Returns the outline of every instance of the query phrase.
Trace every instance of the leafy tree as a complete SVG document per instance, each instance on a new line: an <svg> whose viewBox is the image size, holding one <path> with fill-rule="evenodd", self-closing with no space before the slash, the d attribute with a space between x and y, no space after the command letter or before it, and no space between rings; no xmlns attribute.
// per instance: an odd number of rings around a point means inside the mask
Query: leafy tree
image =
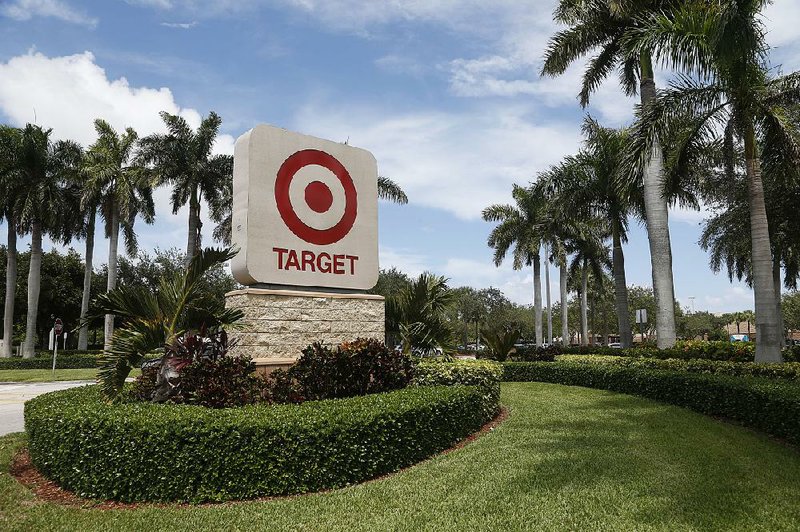
<svg viewBox="0 0 800 532"><path fill-rule="evenodd" d="M796 330L800 330L800 292L794 291L783 295L782 307L784 322L788 329Z"/></svg>
<svg viewBox="0 0 800 532"><path fill-rule="evenodd" d="M171 200L174 215L182 207L188 203L189 211L186 264L191 261L200 245L202 224L200 219L202 201L205 199L212 207L212 211L218 215L217 222L221 222L223 209L213 208L215 198L224 197L230 190L232 178L233 158L227 155L212 155L212 149L222 122L221 118L213 112L203 119L197 130L193 131L184 118L162 111L161 116L169 131L165 134L153 134L141 140L140 160L151 167L160 183L173 186Z"/></svg>
<svg viewBox="0 0 800 532"><path fill-rule="evenodd" d="M639 92L642 104L646 104L656 98L652 58L654 53L659 52L660 56L671 59L671 64L681 67L688 61L677 43L648 42L647 46L639 45L643 37L637 32L645 15L674 9L684 3L677 0L560 0L554 14L555 21L568 27L550 39L541 73L554 76L563 74L572 63L598 49L598 53L588 63L584 73L579 97L582 107L588 105L590 96L610 74L616 70L623 90L631 96ZM659 347L670 347L675 343L676 336L673 299L674 293L667 199L664 193L662 180L663 166L658 146L654 145L643 169L643 195L651 258L653 281L659 303L657 317Z"/></svg>
<svg viewBox="0 0 800 532"><path fill-rule="evenodd" d="M796 166L800 159L799 130L796 122L789 120L793 106L800 104L800 73L772 79L768 74L767 51L760 14L766 2L749 0L728 0L710 7L705 4L690 4L672 12L652 14L640 28L637 41L640 49L658 48L657 59L666 57L667 50L680 48L690 67L704 75L704 79L682 78L643 108L633 135L636 141L633 151L639 164L648 160L665 132L680 137L666 158L676 173L693 163L709 140L718 137L723 144L731 181L737 151L744 157L748 186L748 203L750 211L751 255L757 324L756 361L780 362L783 339L780 323L779 302L773 277L773 261L762 175L762 163L776 167Z"/></svg>

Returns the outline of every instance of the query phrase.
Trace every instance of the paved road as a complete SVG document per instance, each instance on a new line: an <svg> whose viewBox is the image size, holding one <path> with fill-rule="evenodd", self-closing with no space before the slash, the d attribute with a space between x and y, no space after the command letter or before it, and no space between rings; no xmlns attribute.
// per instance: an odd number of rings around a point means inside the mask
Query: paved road
<svg viewBox="0 0 800 532"><path fill-rule="evenodd" d="M26 401L41 394L88 384L92 384L92 381L62 381L60 382L36 383L0 383L0 435L16 432L20 432L24 430L23 408Z"/></svg>

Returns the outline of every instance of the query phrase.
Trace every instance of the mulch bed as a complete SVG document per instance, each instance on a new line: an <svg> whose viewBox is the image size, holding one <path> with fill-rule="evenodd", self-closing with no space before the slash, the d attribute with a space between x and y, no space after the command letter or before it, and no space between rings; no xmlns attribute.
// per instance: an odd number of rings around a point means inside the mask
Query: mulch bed
<svg viewBox="0 0 800 532"><path fill-rule="evenodd" d="M236 504L247 502L287 499L328 492L334 490L326 490L318 492L285 496L256 498L243 501L230 501L214 503L193 504L183 503L126 503L109 500L103 501L83 498L72 492L61 488L53 481L48 479L37 470L31 462L27 448L23 448L14 456L10 465L10 474L19 482L33 493L38 501L52 503L68 507L106 510L133 509L144 507L183 507L214 506ZM479 430L453 446L423 461L398 471L368 480L363 483L380 481L426 462L438 456L445 455L462 448L482 436L492 431L509 417L509 412L507 408L503 407L498 415Z"/></svg>

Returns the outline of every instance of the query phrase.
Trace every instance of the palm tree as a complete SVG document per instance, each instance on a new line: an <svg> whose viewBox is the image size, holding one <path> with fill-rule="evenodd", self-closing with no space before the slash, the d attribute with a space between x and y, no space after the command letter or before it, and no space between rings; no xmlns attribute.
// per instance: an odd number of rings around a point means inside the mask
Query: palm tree
<svg viewBox="0 0 800 532"><path fill-rule="evenodd" d="M74 179L79 167L82 153L80 146L70 141L50 141L51 130L28 124L22 131L16 159L16 170L25 184L18 199L19 213L18 223L20 228L31 235L31 252L28 285L26 332L21 354L25 357L34 357L37 334L37 319L41 277L42 239L45 233L60 241L70 229L63 224L68 214L64 208L66 184Z"/></svg>
<svg viewBox="0 0 800 532"><path fill-rule="evenodd" d="M713 8L689 6L675 12L651 16L639 31L638 46L652 48L666 42L664 48L681 46L696 71L709 74L707 82L687 77L679 80L644 107L634 132L636 143L633 151L640 162L651 155L665 132L680 138L666 158L672 165L679 168L690 163L699 149L722 130L721 138L728 161L726 168L732 181L737 148L743 154L748 185L748 201L750 216L751 251L757 335L756 361L780 363L783 339L773 273L773 261L762 174L762 160L773 166L788 166L791 160L800 161L800 147L796 140L800 132L796 123L786 119L800 102L800 72L775 79L768 75L764 30L758 16L766 1L728 0Z"/></svg>
<svg viewBox="0 0 800 532"><path fill-rule="evenodd" d="M498 223L489 235L488 244L494 251L494 261L496 266L500 265L511 247L515 247L512 254L514 270L518 270L525 266L533 266L535 328L537 345L541 345L543 341L541 283L540 270L541 266L540 251L543 239L543 234L541 226L544 216L545 203L543 197L529 189L514 185L512 193L516 205L507 205L495 204L483 210L483 217L485 221Z"/></svg>
<svg viewBox="0 0 800 532"><path fill-rule="evenodd" d="M595 217L603 219L610 227L613 247L612 266L614 278L616 310L622 347L632 347L632 334L628 306L628 297L622 244L627 241L628 218L640 201L640 190L628 180L623 179L622 167L627 139L627 132L603 127L588 116L583 123L583 131L586 139L584 149L576 156L570 157L543 175L542 186L552 198L552 203L563 207L562 217L588 219Z"/></svg>
<svg viewBox="0 0 800 532"><path fill-rule="evenodd" d="M3 347L0 356L9 358L12 354L15 293L17 278L17 258L18 206L17 199L24 184L17 166L16 159L21 139L21 133L19 129L7 126L0 126L0 217L5 219L7 227L7 256L3 334Z"/></svg>
<svg viewBox="0 0 800 532"><path fill-rule="evenodd" d="M134 153L138 136L132 128L127 128L124 133L118 134L108 123L99 118L94 123L98 136L96 142L89 149L85 166L86 179L83 191L82 204L84 208L89 208L95 201L100 207L100 213L105 223L105 234L109 241L107 291L116 289L119 234L122 230L127 251L130 256L136 253L137 239L134 230L134 224L137 216L142 215L147 223L152 223L154 215L154 207L151 182L143 168L134 162ZM104 334L104 349L108 350L113 336L114 324L114 315L108 313L105 317ZM87 246L87 268L89 268L89 257Z"/></svg>
<svg viewBox="0 0 800 532"><path fill-rule="evenodd" d="M162 278L156 291L143 286L122 286L97 297L94 303L94 312L88 316L90 320L106 314L116 315L121 321L121 325L114 333L111 349L105 353L97 379L106 396L113 397L120 391L131 370L141 365L147 355L162 349L161 373L167 374L174 369L169 363L167 347L175 345L187 331L210 330L235 324L243 316L239 309L226 309L218 298L203 296L200 282L205 274L216 265L226 262L236 253L230 249L218 249L208 248L197 253L187 269L176 272L173 276Z"/></svg>
<svg viewBox="0 0 800 532"><path fill-rule="evenodd" d="M82 216L80 223L80 235L85 241L84 277L80 319L81 323L78 339L78 350L88 350L88 341L89 325L86 319L89 309L93 268L93 256L96 222L97 213L101 198L96 195L87 195L89 192L88 187L81 186L79 201L79 211ZM82 174L83 181L80 185L85 185L87 177L85 170Z"/></svg>
<svg viewBox="0 0 800 532"><path fill-rule="evenodd" d="M162 111L161 116L167 127L168 133L151 135L141 140L141 160L152 168L160 183L168 183L173 187L171 201L174 215L182 207L188 203L189 209L186 263L190 263L200 245L202 224L201 219L201 207L203 199L210 203L216 198L226 193L232 179L233 157L228 155L212 155L212 150L222 119L213 111L203 120L195 132L182 117ZM222 221L224 209L216 211L220 213L217 222Z"/></svg>
<svg viewBox="0 0 800 532"><path fill-rule="evenodd" d="M569 276L573 281L573 285L578 285L578 279L580 279L579 287L581 316L581 345L588 345L589 338L588 317L588 305L589 275L593 274L596 279L602 279L604 275L604 269L610 267L608 257L609 253L603 242L607 237L606 231L601 231L604 224L598 220L591 220L584 224L580 233L576 234L568 244L568 248L572 253L572 260L569 270Z"/></svg>
<svg viewBox="0 0 800 532"><path fill-rule="evenodd" d="M399 204L408 204L408 197L399 185L388 177L379 176L377 181L378 189L378 198Z"/></svg>
<svg viewBox="0 0 800 532"><path fill-rule="evenodd" d="M453 300L454 294L448 287L446 278L427 273L423 273L404 287L398 295L391 298L387 307L391 307L392 322L399 331L404 352L428 354L450 346L452 338L452 332L447 324L446 310Z"/></svg>
<svg viewBox="0 0 800 532"><path fill-rule="evenodd" d="M642 46L633 52L638 36L637 31L645 14L673 9L684 3L679 0L561 0L554 14L554 20L569 27L557 33L551 40L546 51L542 74L554 76L563 74L572 63L595 50L600 50L589 62L585 71L579 96L581 105L588 105L590 96L600 85L605 78L615 70L619 72L621 86L627 95L634 96L638 90L643 106L656 97L652 58L653 51L664 51L663 57L675 58L672 63L681 64L683 59L677 54L669 57L668 53L680 47L654 46ZM672 259L668 219L668 206L662 183L663 164L658 145L654 145L651 155L643 169L643 195L652 267L653 284L657 305L656 318L658 347L665 348L674 345L676 337Z"/></svg>

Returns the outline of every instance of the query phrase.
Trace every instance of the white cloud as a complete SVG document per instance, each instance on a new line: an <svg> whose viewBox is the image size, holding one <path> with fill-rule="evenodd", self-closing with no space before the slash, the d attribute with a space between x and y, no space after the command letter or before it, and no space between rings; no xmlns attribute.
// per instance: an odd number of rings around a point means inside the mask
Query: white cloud
<svg viewBox="0 0 800 532"><path fill-rule="evenodd" d="M179 29L190 29L198 25L198 21L194 21L186 23L162 22L160 24L161 26L170 28Z"/></svg>
<svg viewBox="0 0 800 532"><path fill-rule="evenodd" d="M194 109L179 106L168 88L133 87L125 78L109 79L105 71L95 61L94 55L90 52L62 57L50 57L32 51L0 64L0 111L15 125L20 126L33 121L52 129L55 138L72 139L87 147L95 140L94 119L103 118L119 131L129 126L134 128L141 136L164 131L164 125L158 113L164 111L183 116L192 127L197 127L201 120L201 113ZM179 247L185 246L187 211L186 206L174 217L169 202L170 191L165 186L155 191L158 230L146 229L143 223L136 223L141 245L144 249ZM219 135L214 146L215 153L233 154L234 139L230 134ZM203 213L204 233L209 243L213 225L205 209ZM98 264L106 259L106 251L98 235L97 258Z"/></svg>
<svg viewBox="0 0 800 532"><path fill-rule="evenodd" d="M379 172L397 181L407 193L412 203L446 210L463 219L478 219L483 208L493 203L510 201L511 183L527 184L537 173L577 149L579 133L574 124L549 121L548 125L539 122L531 106L503 106L483 105L462 113L449 113L437 111L391 114L384 109L332 106L317 104L303 108L292 125L297 130L325 138L344 140L350 138L350 144L370 149L379 161Z"/></svg>
<svg viewBox="0 0 800 532"><path fill-rule="evenodd" d="M37 17L45 17L56 18L66 22L93 27L97 25L98 19L89 16L83 12L72 7L67 3L61 0L13 0L0 7L0 15L20 21L27 21Z"/></svg>
<svg viewBox="0 0 800 532"><path fill-rule="evenodd" d="M93 120L102 117L118 130L131 126L142 136L164 130L164 125L158 113L162 111L182 115L194 128L200 124L201 114L195 109L179 107L169 88L132 87L125 78L109 79L104 69L96 63L94 55L90 52L60 57L48 57L38 52L32 51L27 54L15 57L0 65L0 109L16 126L35 121L53 129L55 137L73 139L88 147L96 137ZM234 140L223 135L218 141L221 146L230 146Z"/></svg>

